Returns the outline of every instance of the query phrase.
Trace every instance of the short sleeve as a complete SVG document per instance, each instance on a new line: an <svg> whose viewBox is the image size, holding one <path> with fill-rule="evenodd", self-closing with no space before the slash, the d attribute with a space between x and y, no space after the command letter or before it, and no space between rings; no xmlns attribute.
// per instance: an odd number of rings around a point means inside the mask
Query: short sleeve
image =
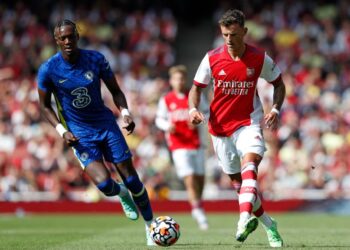
<svg viewBox="0 0 350 250"><path fill-rule="evenodd" d="M37 78L38 89L42 90L46 92L48 91L52 91L52 82L49 75L49 68L47 63L45 63L41 65L38 71Z"/></svg>
<svg viewBox="0 0 350 250"><path fill-rule="evenodd" d="M157 112L156 116L162 118L167 119L168 114L168 110L165 100L164 96L162 97L161 97L158 103Z"/></svg>
<svg viewBox="0 0 350 250"><path fill-rule="evenodd" d="M171 124L168 119L168 109L165 100L164 95L159 101L157 111L155 123L158 128L164 131L168 131L171 125Z"/></svg>
<svg viewBox="0 0 350 250"><path fill-rule="evenodd" d="M200 65L197 70L194 80L194 84L200 87L207 87L211 80L212 75L210 66L208 52L202 60Z"/></svg>
<svg viewBox="0 0 350 250"><path fill-rule="evenodd" d="M277 64L275 63L271 57L266 54L265 55L263 67L261 72L260 77L264 79L268 82L272 82L278 78L281 74L281 71Z"/></svg>
<svg viewBox="0 0 350 250"><path fill-rule="evenodd" d="M114 75L112 71L109 63L106 58L102 55L101 59L100 60L100 67L101 77L104 81L109 79L113 77Z"/></svg>

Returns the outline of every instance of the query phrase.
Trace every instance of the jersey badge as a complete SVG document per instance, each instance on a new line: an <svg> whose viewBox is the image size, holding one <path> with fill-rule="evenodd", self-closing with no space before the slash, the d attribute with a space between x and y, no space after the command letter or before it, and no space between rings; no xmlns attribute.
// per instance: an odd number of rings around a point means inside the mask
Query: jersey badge
<svg viewBox="0 0 350 250"><path fill-rule="evenodd" d="M87 80L92 81L94 76L93 72L92 71L89 71L85 72L84 76Z"/></svg>
<svg viewBox="0 0 350 250"><path fill-rule="evenodd" d="M86 161L88 159L89 155L87 152L83 152L80 156L80 158L82 161Z"/></svg>
<svg viewBox="0 0 350 250"><path fill-rule="evenodd" d="M255 73L255 69L253 68L247 68L247 77L253 77Z"/></svg>

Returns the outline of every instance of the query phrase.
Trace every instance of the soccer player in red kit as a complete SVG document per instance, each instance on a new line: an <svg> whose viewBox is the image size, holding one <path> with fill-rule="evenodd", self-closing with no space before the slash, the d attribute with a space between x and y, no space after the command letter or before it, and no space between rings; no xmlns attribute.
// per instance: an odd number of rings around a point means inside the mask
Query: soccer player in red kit
<svg viewBox="0 0 350 250"><path fill-rule="evenodd" d="M245 25L245 16L240 10L231 10L226 11L219 21L222 35L224 39L224 45L206 53L196 73L192 87L189 94L190 120L193 124L201 124L205 119L203 113L199 111L200 96L203 88L207 87L212 80L214 89L213 98L210 105L210 114L208 126L219 163L225 173L229 175L238 193L239 200L240 216L237 227L236 240L242 242L257 228L259 219L267 233L268 239L271 247L282 247L283 241L277 230L277 223L264 212L258 192L257 176L259 164L266 149L262 132L261 124L272 130L277 129L279 121L279 114L285 95L285 86L282 79L280 69L272 59L263 51L244 42L244 37L247 32ZM256 85L259 77L263 78L274 86L273 100L273 107L265 116L261 102L258 95Z"/></svg>
<svg viewBox="0 0 350 250"><path fill-rule="evenodd" d="M202 194L204 186L205 177L204 160L204 153L201 144L199 131L196 126L192 125L189 121L188 106L188 91L185 86L186 82L187 70L184 65L178 65L169 68L169 80L172 90L163 96L159 100L156 120L156 124L158 128L166 132L166 138L169 149L171 151L172 157L177 174L184 182L187 191L189 203L191 204L193 217L197 222L200 229L204 230L208 229L207 219L201 204Z"/></svg>

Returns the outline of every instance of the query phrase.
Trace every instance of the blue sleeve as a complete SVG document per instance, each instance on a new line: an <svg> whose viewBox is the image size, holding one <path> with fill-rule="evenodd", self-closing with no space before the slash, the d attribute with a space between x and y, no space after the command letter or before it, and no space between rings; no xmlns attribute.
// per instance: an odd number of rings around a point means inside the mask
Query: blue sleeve
<svg viewBox="0 0 350 250"><path fill-rule="evenodd" d="M104 81L113 77L114 77L114 75L112 71L109 63L106 58L102 55L102 57L100 59L100 75L102 79Z"/></svg>
<svg viewBox="0 0 350 250"><path fill-rule="evenodd" d="M47 63L45 63L41 65L38 72L37 79L38 88L46 92L48 91L52 91L52 83L49 76L49 69Z"/></svg>

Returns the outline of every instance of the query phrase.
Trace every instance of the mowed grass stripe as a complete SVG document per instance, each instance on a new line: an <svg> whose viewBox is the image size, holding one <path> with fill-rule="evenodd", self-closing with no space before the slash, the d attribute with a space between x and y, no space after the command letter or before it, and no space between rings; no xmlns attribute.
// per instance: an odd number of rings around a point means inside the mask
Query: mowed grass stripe
<svg viewBox="0 0 350 250"><path fill-rule="evenodd" d="M0 215L0 249L72 249L76 250L105 249L146 249L144 226L142 220L136 221L130 221L120 214L109 214L105 215L85 214L83 215L28 215L22 218ZM325 214L297 213L275 214L273 216L278 222L280 231L284 239L286 248L291 249L350 249L350 217ZM170 249L231 249L235 248L250 249L270 249L265 233L261 226L242 244L235 241L234 236L238 214L209 214L210 229L206 231L199 231L196 224L188 214L168 214L180 223L181 231L181 237L177 244Z"/></svg>

